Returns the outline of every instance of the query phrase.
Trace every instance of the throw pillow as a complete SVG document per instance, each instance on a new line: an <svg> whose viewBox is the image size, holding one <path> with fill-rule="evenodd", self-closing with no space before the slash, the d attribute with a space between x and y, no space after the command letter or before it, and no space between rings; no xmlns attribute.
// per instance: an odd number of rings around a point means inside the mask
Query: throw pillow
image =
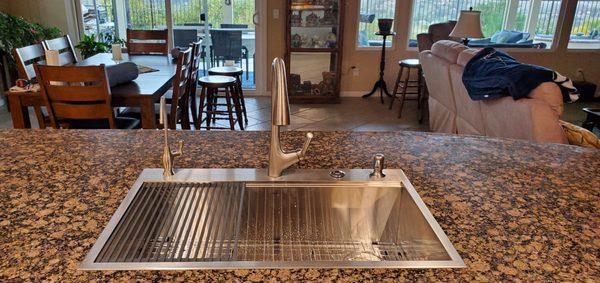
<svg viewBox="0 0 600 283"><path fill-rule="evenodd" d="M595 148L600 149L600 140L592 132L588 130L570 123L560 120L559 122L562 127L569 144L574 145L585 147Z"/></svg>

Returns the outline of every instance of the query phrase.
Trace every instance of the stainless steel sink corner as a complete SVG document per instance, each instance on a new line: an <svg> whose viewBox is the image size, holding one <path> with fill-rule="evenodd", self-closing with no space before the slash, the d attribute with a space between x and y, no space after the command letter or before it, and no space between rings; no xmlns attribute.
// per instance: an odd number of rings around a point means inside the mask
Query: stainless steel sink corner
<svg viewBox="0 0 600 283"><path fill-rule="evenodd" d="M117 210L80 266L83 270L192 269L280 268L463 268L465 264L401 169L387 169L385 178L370 178L370 170L356 169L341 170L346 174L330 174L330 170L290 170L282 177L270 178L264 169L181 169L166 180L161 169L146 169L142 173Z"/></svg>

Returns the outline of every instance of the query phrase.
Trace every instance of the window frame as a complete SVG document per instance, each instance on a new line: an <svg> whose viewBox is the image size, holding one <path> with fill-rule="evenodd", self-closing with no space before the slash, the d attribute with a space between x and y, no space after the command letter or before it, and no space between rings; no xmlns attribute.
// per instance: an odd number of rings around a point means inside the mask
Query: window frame
<svg viewBox="0 0 600 283"><path fill-rule="evenodd" d="M574 27L575 21L575 16L577 11L577 7L580 2L576 0L576 4L573 8L573 12L575 15L570 19L569 24L564 26L569 30L565 32L567 32L569 36L568 35L567 40L565 46L566 53L599 53L600 51L600 47L598 48L587 49L583 48L569 48L570 40L571 33Z"/></svg>
<svg viewBox="0 0 600 283"><path fill-rule="evenodd" d="M358 35L360 27L360 18L361 4L361 0L358 0L357 3L356 15L356 19L354 22L354 43L353 43L355 51L376 51L381 52L382 46L359 46L358 41ZM399 33L397 32L399 12L398 14L398 6L399 0L394 0L394 15L393 17L394 21L392 29L392 32L396 32L396 35L390 37L390 46L385 46L386 50L392 51L396 49L396 46L398 46L397 41L399 41Z"/></svg>
<svg viewBox="0 0 600 283"><path fill-rule="evenodd" d="M543 49L527 48L518 48L502 47L496 48L500 50L507 51L513 53L549 53L554 52L561 48L563 43L559 40L567 24L566 17L567 4L568 0L561 0L561 4L553 37L552 42L552 47ZM413 21L414 17L413 9L415 1L420 1L418 0L410 0L410 12L408 30L404 39L405 52L406 51L418 52L418 47L410 47L410 30L412 30ZM579 51L597 51L597 49L576 49ZM572 26L574 19L574 17L570 19L569 26ZM569 51L574 49L568 49L568 41L564 47ZM568 32L570 34L571 27Z"/></svg>

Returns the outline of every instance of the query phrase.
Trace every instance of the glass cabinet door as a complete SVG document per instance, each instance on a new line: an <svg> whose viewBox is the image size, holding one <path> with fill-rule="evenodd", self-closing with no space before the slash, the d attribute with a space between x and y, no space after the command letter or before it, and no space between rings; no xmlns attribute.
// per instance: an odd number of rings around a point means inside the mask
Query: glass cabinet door
<svg viewBox="0 0 600 283"><path fill-rule="evenodd" d="M333 0L315 0L311 1L307 0L299 0L297 1L292 1L290 21L291 45L292 50L305 48L320 49L332 49L337 47L337 39L339 32L339 15L338 2Z"/></svg>
<svg viewBox="0 0 600 283"><path fill-rule="evenodd" d="M341 38L342 8L339 0L288 0L288 50L288 87L293 101L298 101L293 98L302 98L305 103L312 99L318 102L327 102L323 99L338 97L339 91L339 67L341 47Z"/></svg>

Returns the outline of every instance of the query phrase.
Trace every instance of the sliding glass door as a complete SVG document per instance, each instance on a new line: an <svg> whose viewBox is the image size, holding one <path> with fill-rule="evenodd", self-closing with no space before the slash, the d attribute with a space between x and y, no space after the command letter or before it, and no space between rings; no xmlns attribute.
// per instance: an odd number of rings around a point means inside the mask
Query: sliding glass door
<svg viewBox="0 0 600 283"><path fill-rule="evenodd" d="M169 29L173 31L173 46L180 47L188 46L191 42L202 39L204 49L201 66L201 72L206 75L211 67L231 65L241 67L244 72L242 79L242 84L245 89L257 89L257 73L256 58L261 55L257 53L257 25L259 20L256 6L262 0L108 0L80 0L81 20L80 28L83 34L97 36L101 41L109 35L125 39L127 28L155 30L160 29ZM172 26L168 25L168 12L166 8L170 1L170 15L172 19Z"/></svg>

